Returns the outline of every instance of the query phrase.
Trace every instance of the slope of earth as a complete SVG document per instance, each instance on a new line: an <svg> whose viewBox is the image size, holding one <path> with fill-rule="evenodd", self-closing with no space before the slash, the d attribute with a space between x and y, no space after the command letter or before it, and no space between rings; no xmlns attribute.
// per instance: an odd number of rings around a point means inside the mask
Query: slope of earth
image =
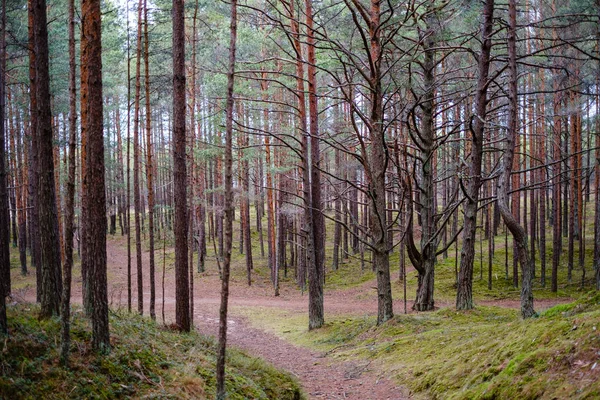
<svg viewBox="0 0 600 400"><path fill-rule="evenodd" d="M69 369L59 365L60 338L60 323L58 319L40 321L36 318L37 308L24 305L14 305L9 308L9 322L10 336L3 341L0 357L0 399L108 399L131 398L192 399L210 399L215 397L215 382L216 344L212 338L195 333L181 334L159 326L147 319L131 314L119 313L110 315L112 351L106 355L98 355L91 350L91 330L87 321L79 311L75 313L72 326L72 348ZM226 384L230 399L300 399L304 397L298 383L295 379L260 360L237 350L230 350L228 355L227 376Z"/></svg>

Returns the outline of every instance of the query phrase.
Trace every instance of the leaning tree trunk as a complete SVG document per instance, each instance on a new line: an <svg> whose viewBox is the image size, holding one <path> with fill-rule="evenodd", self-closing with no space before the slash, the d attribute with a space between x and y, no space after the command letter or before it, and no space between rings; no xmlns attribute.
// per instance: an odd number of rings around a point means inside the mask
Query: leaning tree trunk
<svg viewBox="0 0 600 400"><path fill-rule="evenodd" d="M526 232L511 212L508 203L508 199L510 187L510 180L515 152L515 141L517 130L518 111L517 82L516 47L516 7L515 0L509 0L509 19L508 42L509 68L508 97L508 125L506 141L507 147L497 188L499 209L505 223L513 236L517 249L522 272L521 293L521 313L524 319L534 316L532 284L533 280L532 268Z"/></svg>

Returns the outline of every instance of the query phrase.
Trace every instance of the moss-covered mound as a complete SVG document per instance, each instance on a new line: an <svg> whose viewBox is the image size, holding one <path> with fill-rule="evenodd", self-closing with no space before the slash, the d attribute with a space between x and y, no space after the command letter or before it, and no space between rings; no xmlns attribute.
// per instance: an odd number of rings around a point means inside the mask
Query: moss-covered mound
<svg viewBox="0 0 600 400"><path fill-rule="evenodd" d="M252 322L261 324L277 334L300 345L326 352L329 356L355 360L371 360L378 370L396 379L397 383L409 388L417 398L452 399L600 399L600 294L594 292L573 303L558 305L529 320L522 320L517 310L495 307L482 307L466 312L458 312L449 307L432 312L396 316L382 326L376 326L375 317L339 317L327 323L323 329L306 332L305 316L270 318L273 323L269 323L257 313L249 315Z"/></svg>
<svg viewBox="0 0 600 400"><path fill-rule="evenodd" d="M122 314L112 314L111 319L111 335L112 351L107 355L98 355L91 351L91 336L89 323L77 312L72 326L72 354L70 368L66 369L59 365L60 323L58 319L40 321L36 318L37 310L32 306L9 307L10 336L0 343L0 399L115 399L119 398L188 399L215 398L215 376L216 344L213 339L196 333L182 334L168 330L142 317ZM260 360L249 356L238 350L229 349L227 364L227 387L229 399L302 399L303 395L297 382L292 378Z"/></svg>

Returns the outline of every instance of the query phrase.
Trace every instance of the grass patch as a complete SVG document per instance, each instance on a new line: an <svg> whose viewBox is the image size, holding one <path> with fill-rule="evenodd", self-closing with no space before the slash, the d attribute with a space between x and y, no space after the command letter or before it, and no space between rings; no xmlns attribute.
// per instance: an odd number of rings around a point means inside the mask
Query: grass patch
<svg viewBox="0 0 600 400"><path fill-rule="evenodd" d="M59 366L60 324L58 319L39 321L36 317L37 307L20 305L8 308L10 336L2 345L0 356L0 398L21 399L43 398L47 399L70 398L102 399L137 398L184 399L209 399L215 396L216 343L213 339L196 333L180 334L169 330L142 317L126 314L111 314L111 337L112 351L106 356L97 355L91 349L91 335L87 320L83 318L80 312L75 313L72 328L72 353L70 369ZM229 399L304 399L298 383L291 377L260 360L235 349L228 349L226 383Z"/></svg>

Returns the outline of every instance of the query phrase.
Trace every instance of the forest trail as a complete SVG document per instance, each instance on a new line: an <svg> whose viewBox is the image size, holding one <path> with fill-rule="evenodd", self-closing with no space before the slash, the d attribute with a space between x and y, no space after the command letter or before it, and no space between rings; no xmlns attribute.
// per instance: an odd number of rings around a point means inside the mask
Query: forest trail
<svg viewBox="0 0 600 400"><path fill-rule="evenodd" d="M408 399L407 390L397 386L390 380L381 376L367 363L342 362L312 351L295 346L264 330L251 327L239 313L243 308L258 307L274 307L284 310L298 311L307 309L308 296L283 287L279 297L273 297L271 286L258 280L249 288L244 281L232 276L230 298L230 316L228 328L228 343L243 349L255 356L261 357L280 369L288 371L298 378L306 394L312 399L359 399L363 400ZM217 336L218 330L218 315L220 300L220 282L217 271L210 271L201 275L194 274L194 326L200 332ZM127 307L127 251L124 239L108 237L107 244L109 283L109 299L112 307ZM351 302L328 295L326 299L326 309L340 313L356 313L358 309L367 313L376 312L376 306L368 306L366 302ZM167 266L165 277L165 317L168 324L174 319L175 303L174 271ZM161 322L162 282L162 250L156 250L157 320ZM135 258L132 256L133 310L137 306ZM150 293L149 282L144 282L145 313L147 313ZM148 267L148 253L144 251L143 264L146 272Z"/></svg>

